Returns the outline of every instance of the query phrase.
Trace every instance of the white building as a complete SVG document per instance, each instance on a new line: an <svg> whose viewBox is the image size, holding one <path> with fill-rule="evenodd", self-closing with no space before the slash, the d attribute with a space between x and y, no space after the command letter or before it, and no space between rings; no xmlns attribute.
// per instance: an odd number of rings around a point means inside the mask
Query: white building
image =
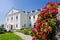
<svg viewBox="0 0 60 40"><path fill-rule="evenodd" d="M12 29L16 29L29 28L33 28L34 24L35 20L36 21L38 13L40 12L40 9L31 11L32 12L27 12L19 10L13 9L11 11L10 10L6 16L5 21L5 27L7 30L8 31Z"/></svg>

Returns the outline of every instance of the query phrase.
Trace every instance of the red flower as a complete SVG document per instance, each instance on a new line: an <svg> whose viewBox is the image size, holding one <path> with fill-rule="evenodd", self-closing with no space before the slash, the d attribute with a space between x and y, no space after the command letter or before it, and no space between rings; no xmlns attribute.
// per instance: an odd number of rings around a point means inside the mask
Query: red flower
<svg viewBox="0 0 60 40"><path fill-rule="evenodd" d="M46 27L42 26L40 27L44 29Z"/></svg>
<svg viewBox="0 0 60 40"><path fill-rule="evenodd" d="M46 23L48 19L46 18L46 19L42 21L45 23Z"/></svg>
<svg viewBox="0 0 60 40"><path fill-rule="evenodd" d="M48 12L49 9L48 8L44 8L41 12L41 15L43 15L47 12Z"/></svg>
<svg viewBox="0 0 60 40"><path fill-rule="evenodd" d="M34 36L32 39L33 40L35 40Z"/></svg>
<svg viewBox="0 0 60 40"><path fill-rule="evenodd" d="M56 7L55 9L56 13L58 13L58 9Z"/></svg>
<svg viewBox="0 0 60 40"><path fill-rule="evenodd" d="M39 36L41 33L41 31L39 31L38 34Z"/></svg>
<svg viewBox="0 0 60 40"><path fill-rule="evenodd" d="M41 24L39 23L33 27L36 28L38 30L40 28Z"/></svg>
<svg viewBox="0 0 60 40"><path fill-rule="evenodd" d="M39 23L38 22L37 27L40 27L42 25Z"/></svg>
<svg viewBox="0 0 60 40"><path fill-rule="evenodd" d="M56 2L48 2L48 5L49 3L52 7L55 3Z"/></svg>
<svg viewBox="0 0 60 40"><path fill-rule="evenodd" d="M58 12L58 10L56 9L51 9L48 11L52 14L57 14Z"/></svg>
<svg viewBox="0 0 60 40"><path fill-rule="evenodd" d="M42 32L42 35L45 35L45 32Z"/></svg>
<svg viewBox="0 0 60 40"><path fill-rule="evenodd" d="M45 28L47 31L50 30L50 29L47 25Z"/></svg>
<svg viewBox="0 0 60 40"><path fill-rule="evenodd" d="M44 23L46 23L46 20L43 20Z"/></svg>
<svg viewBox="0 0 60 40"><path fill-rule="evenodd" d="M44 8L43 10L45 13L48 12L49 8Z"/></svg>
<svg viewBox="0 0 60 40"><path fill-rule="evenodd" d="M45 13L44 16L45 17L48 15Z"/></svg>
<svg viewBox="0 0 60 40"><path fill-rule="evenodd" d="M34 28L33 27L32 32L36 34L36 29Z"/></svg>
<svg viewBox="0 0 60 40"><path fill-rule="evenodd" d="M41 14L41 12L39 15L38 13L38 17L43 15Z"/></svg>
<svg viewBox="0 0 60 40"><path fill-rule="evenodd" d="M38 30L39 27L35 26L33 27L36 28Z"/></svg>
<svg viewBox="0 0 60 40"><path fill-rule="evenodd" d="M47 39L46 35L42 35L42 37L44 40L48 40Z"/></svg>
<svg viewBox="0 0 60 40"><path fill-rule="evenodd" d="M36 22L40 23L41 22L40 19L36 19L38 20Z"/></svg>
<svg viewBox="0 0 60 40"><path fill-rule="evenodd" d="M45 11L41 11L41 15L44 15L45 13Z"/></svg>

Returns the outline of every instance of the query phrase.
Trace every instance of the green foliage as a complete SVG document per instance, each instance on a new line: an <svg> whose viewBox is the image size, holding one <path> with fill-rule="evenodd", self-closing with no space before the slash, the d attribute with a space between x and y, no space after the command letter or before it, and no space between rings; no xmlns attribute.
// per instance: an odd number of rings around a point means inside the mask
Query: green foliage
<svg viewBox="0 0 60 40"><path fill-rule="evenodd" d="M39 39L44 40L52 40L52 36L53 36L55 32L53 31L57 28L55 27L58 27L56 21L56 16L58 13L58 4L54 2L49 2L42 10L38 15L38 17L35 23L33 24L35 25L33 29L32 27L32 32L34 36L33 36L32 40L41 40Z"/></svg>
<svg viewBox="0 0 60 40"><path fill-rule="evenodd" d="M4 33L5 32L0 30L0 34Z"/></svg>
<svg viewBox="0 0 60 40"><path fill-rule="evenodd" d="M0 24L0 28L3 28L4 26L4 24L2 24L1 26Z"/></svg>
<svg viewBox="0 0 60 40"><path fill-rule="evenodd" d="M17 32L20 32L27 35L32 35L31 29L29 28L25 28L21 30L17 30Z"/></svg>

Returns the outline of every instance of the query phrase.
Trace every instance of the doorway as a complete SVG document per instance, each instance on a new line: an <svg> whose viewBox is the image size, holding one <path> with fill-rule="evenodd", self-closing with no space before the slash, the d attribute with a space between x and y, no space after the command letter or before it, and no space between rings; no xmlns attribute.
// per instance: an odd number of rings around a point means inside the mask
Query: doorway
<svg viewBox="0 0 60 40"><path fill-rule="evenodd" d="M11 31L13 29L13 25L11 25Z"/></svg>

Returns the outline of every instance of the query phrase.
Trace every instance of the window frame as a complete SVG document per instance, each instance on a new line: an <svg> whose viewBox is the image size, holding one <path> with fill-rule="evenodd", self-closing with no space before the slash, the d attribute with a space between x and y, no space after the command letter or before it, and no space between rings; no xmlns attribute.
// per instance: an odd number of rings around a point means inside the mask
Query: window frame
<svg viewBox="0 0 60 40"><path fill-rule="evenodd" d="M18 24L16 24L16 27L18 27Z"/></svg>
<svg viewBox="0 0 60 40"><path fill-rule="evenodd" d="M29 18L30 19L31 19L30 15Z"/></svg>
<svg viewBox="0 0 60 40"><path fill-rule="evenodd" d="M18 20L18 16L16 16L16 20Z"/></svg>
<svg viewBox="0 0 60 40"><path fill-rule="evenodd" d="M11 20L13 20L13 17L11 17Z"/></svg>
<svg viewBox="0 0 60 40"><path fill-rule="evenodd" d="M32 17L35 19L35 16Z"/></svg>

